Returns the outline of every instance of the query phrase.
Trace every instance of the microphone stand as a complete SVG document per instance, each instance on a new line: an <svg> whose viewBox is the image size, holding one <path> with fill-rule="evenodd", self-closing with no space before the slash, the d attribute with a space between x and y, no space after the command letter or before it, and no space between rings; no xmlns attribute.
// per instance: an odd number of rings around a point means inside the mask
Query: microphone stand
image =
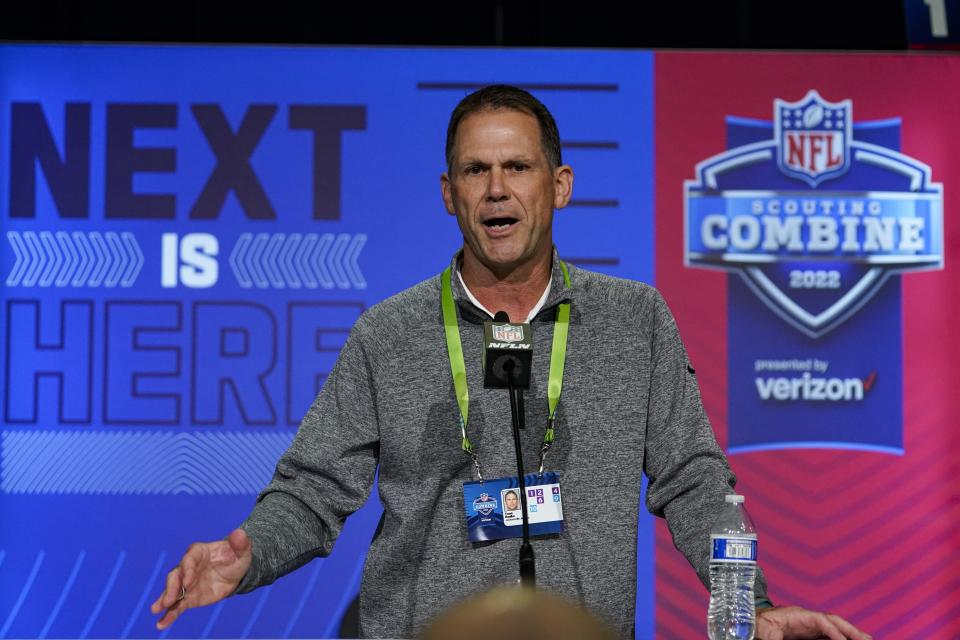
<svg viewBox="0 0 960 640"><path fill-rule="evenodd" d="M522 513L522 543L519 550L519 572L522 587L531 589L535 588L535 555L530 542L528 505L520 437L520 430L525 428L525 421L523 407L522 390L517 388L514 381L514 364L511 360L504 365L507 376L511 410L515 451L517 464Z"/></svg>

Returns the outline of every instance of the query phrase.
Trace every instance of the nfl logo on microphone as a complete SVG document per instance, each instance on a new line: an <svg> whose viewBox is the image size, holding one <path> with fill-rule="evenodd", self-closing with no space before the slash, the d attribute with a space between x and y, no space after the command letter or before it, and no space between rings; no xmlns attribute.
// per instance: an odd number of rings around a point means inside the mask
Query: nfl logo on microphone
<svg viewBox="0 0 960 640"><path fill-rule="evenodd" d="M521 325L501 324L494 324L492 327L492 333L493 339L499 342L504 342L513 343L523 341L523 328Z"/></svg>

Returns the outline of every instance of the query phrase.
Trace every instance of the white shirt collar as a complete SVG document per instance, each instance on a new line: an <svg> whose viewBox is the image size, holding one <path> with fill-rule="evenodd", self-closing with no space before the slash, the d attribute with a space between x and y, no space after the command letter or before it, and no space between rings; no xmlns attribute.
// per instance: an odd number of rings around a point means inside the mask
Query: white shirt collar
<svg viewBox="0 0 960 640"><path fill-rule="evenodd" d="M529 324L539 312L545 303L551 290L552 282L552 276L548 281L544 291L538 302L532 309L524 322ZM481 304L477 298L472 293L467 286L462 277L460 270L458 268L457 275L469 300L478 308L487 314L492 319L495 314Z"/></svg>

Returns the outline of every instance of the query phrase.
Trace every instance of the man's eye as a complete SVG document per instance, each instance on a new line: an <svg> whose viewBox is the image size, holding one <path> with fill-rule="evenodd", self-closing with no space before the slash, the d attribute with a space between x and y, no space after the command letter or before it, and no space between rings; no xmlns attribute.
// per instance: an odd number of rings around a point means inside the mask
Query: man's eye
<svg viewBox="0 0 960 640"><path fill-rule="evenodd" d="M516 172L523 172L529 169L528 165L517 163L519 164L514 164L512 168Z"/></svg>
<svg viewBox="0 0 960 640"><path fill-rule="evenodd" d="M478 175L482 173L482 167L475 165L473 165L466 168L465 173L469 175Z"/></svg>

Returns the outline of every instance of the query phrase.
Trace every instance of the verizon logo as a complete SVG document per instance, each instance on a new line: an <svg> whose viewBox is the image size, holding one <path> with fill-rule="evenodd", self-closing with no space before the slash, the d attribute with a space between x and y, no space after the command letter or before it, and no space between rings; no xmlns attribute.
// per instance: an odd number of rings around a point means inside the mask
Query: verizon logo
<svg viewBox="0 0 960 640"><path fill-rule="evenodd" d="M870 391L878 376L874 370L865 378L814 377L808 371L797 377L780 377L754 378L759 397L763 400L788 401L823 401L827 402L862 401L866 392Z"/></svg>

